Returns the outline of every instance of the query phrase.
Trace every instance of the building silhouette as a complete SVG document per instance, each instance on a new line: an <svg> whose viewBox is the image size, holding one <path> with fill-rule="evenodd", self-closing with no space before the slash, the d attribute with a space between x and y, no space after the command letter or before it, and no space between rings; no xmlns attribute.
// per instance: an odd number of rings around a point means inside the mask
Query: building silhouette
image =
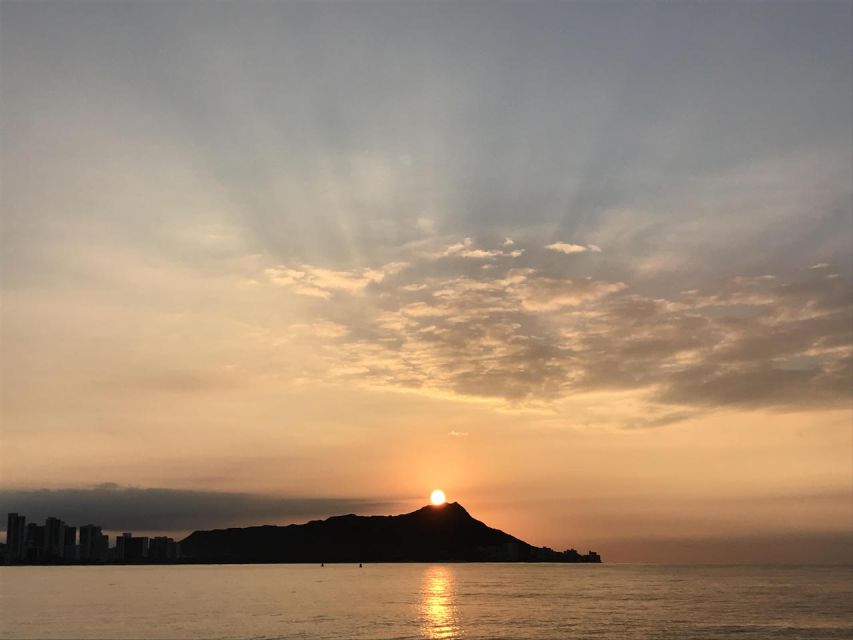
<svg viewBox="0 0 853 640"><path fill-rule="evenodd" d="M149 544L148 557L152 562L167 562L177 560L180 556L180 545L173 538L162 536L152 537Z"/></svg>
<svg viewBox="0 0 853 640"><path fill-rule="evenodd" d="M79 546L79 559L84 562L105 562L108 558L108 536L103 534L100 526L89 524L80 527Z"/></svg>
<svg viewBox="0 0 853 640"><path fill-rule="evenodd" d="M78 559L79 549L77 545L77 527L66 525L64 531L63 559L67 561L75 561Z"/></svg>
<svg viewBox="0 0 853 640"><path fill-rule="evenodd" d="M124 532L121 536L117 536L116 543L113 554L113 559L122 563L125 559L125 552L128 540L132 537L132 533L128 532Z"/></svg>
<svg viewBox="0 0 853 640"><path fill-rule="evenodd" d="M7 521L7 553L10 559L17 561L26 559L26 543L27 539L26 534L26 517L15 513L9 513Z"/></svg>
<svg viewBox="0 0 853 640"><path fill-rule="evenodd" d="M149 538L146 536L132 536L126 541L125 552L125 561L134 562L142 561L148 558L149 546Z"/></svg>
<svg viewBox="0 0 853 640"><path fill-rule="evenodd" d="M34 523L28 523L26 529L26 550L24 559L28 562L42 562L46 559L45 548L45 526Z"/></svg>
<svg viewBox="0 0 853 640"><path fill-rule="evenodd" d="M134 537L132 533L128 532L124 532L121 536L117 537L114 558L120 562L138 562L148 559L149 543L149 538L145 536Z"/></svg>
<svg viewBox="0 0 853 640"><path fill-rule="evenodd" d="M64 559L65 537L65 532L66 524L61 519L53 517L48 517L45 522L44 545L44 556L49 561L55 561Z"/></svg>
<svg viewBox="0 0 853 640"><path fill-rule="evenodd" d="M93 563L165 563L182 561L180 546L172 537L160 536L150 538L146 536L135 536L130 532L126 532L116 538L116 546L110 550L108 535L104 534L100 525L88 524L80 526L78 539L78 528L67 524L59 518L51 516L47 518L44 525L26 521L26 516L14 512L7 515L7 545L0 545L0 561L10 564Z"/></svg>

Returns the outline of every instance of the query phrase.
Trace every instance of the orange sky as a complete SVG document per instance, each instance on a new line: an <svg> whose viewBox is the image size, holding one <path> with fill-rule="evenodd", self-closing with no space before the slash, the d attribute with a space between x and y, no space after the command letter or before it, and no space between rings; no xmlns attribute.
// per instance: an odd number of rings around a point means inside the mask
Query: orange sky
<svg viewBox="0 0 853 640"><path fill-rule="evenodd" d="M2 125L0 285L0 507L76 520L94 512L107 528L182 532L196 527L302 521L346 511L396 513L416 509L437 486L478 518L535 544L596 550L615 561L849 560L853 527L851 172L853 168L850 6L685 6L673 10L557 3L526 14L513 2L491 11L476 3L257 4L235 13L236 5L28 3L2 4ZM131 512L139 500L148 505L144 521Z"/></svg>

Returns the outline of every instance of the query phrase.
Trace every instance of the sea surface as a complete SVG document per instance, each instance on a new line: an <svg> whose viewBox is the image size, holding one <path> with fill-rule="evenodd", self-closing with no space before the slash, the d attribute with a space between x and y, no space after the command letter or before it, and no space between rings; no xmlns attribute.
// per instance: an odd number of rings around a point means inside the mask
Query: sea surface
<svg viewBox="0 0 853 640"><path fill-rule="evenodd" d="M328 638L494 638L698 639L853 638L853 571L852 567L770 566L712 566L505 564L368 564L361 568L356 565L225 565L193 566L0 567L0 638L217 639Z"/></svg>

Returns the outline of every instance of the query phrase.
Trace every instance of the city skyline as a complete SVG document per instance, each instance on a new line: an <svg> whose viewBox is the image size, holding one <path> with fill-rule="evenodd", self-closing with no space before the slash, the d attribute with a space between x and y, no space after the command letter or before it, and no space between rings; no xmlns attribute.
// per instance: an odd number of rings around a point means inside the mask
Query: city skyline
<svg viewBox="0 0 853 640"><path fill-rule="evenodd" d="M106 528L178 535L213 525L285 524L346 513L389 514L418 509L436 486L493 525L549 548L594 548L610 561L716 561L735 548L737 558L793 562L853 562L853 448L851 390L853 243L853 39L850 2L790 3L380 2L107 2L70 0L0 3L0 91L2 98L0 169L0 510L75 521L86 512Z"/></svg>
<svg viewBox="0 0 853 640"><path fill-rule="evenodd" d="M283 527L262 526L195 531L179 542L168 536L135 536L132 531L114 535L115 544L111 547L101 525L82 525L78 528L52 516L46 518L44 525L28 522L25 514L7 513L6 542L0 546L0 564L15 565L88 564L208 564L262 562L336 563L359 562L421 562L425 560L459 562L526 562L601 563L601 556L590 549L585 555L573 547L559 552L547 547L537 547L474 519L461 505L436 498L428 505L411 513L392 516L339 516Z"/></svg>
<svg viewBox="0 0 853 640"><path fill-rule="evenodd" d="M11 511L7 516L4 542L2 552L2 563L11 565L30 564L96 564L132 562L176 562L181 559L180 546L173 538L166 536L134 536L131 531L113 535L115 545L109 546L110 535L103 533L103 527L95 524L71 525L53 515L45 518L42 526L33 521L27 522L27 515Z"/></svg>

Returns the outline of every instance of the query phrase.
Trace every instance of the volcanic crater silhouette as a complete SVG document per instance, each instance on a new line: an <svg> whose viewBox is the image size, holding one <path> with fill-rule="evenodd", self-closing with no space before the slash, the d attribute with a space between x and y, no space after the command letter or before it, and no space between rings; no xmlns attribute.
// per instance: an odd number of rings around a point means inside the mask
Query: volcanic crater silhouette
<svg viewBox="0 0 853 640"><path fill-rule="evenodd" d="M473 518L461 504L452 502L437 506L428 505L413 512L394 516L362 516L351 514L284 526L262 526L196 531L180 542L182 553L190 562L211 563L336 563L383 562L601 562L600 556L593 551L583 555L573 549L560 552L546 547L537 547Z"/></svg>

